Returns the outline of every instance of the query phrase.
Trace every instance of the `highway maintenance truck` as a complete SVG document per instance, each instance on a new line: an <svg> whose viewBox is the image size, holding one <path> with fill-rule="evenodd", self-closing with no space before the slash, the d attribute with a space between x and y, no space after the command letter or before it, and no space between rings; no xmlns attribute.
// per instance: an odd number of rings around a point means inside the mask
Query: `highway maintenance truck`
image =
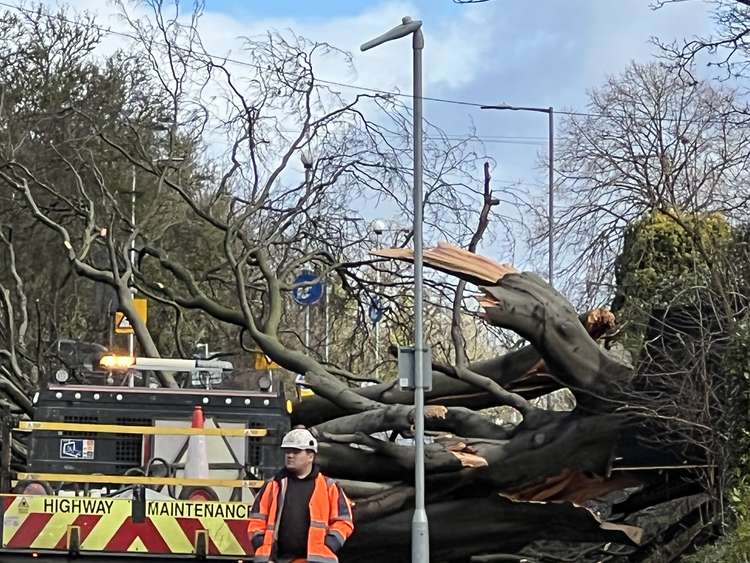
<svg viewBox="0 0 750 563"><path fill-rule="evenodd" d="M32 561L142 562L178 559L252 561L252 550L247 533L247 521L255 491L283 464L278 444L288 428L291 405L269 372L256 377L256 389L231 388L239 379L228 361L133 358L104 355L88 374L72 374L64 367L33 397L34 413L32 420L7 413L1 418L0 511L1 534L0 563ZM155 388L157 371L170 371L180 383L180 388ZM17 463L25 454L25 465Z"/></svg>

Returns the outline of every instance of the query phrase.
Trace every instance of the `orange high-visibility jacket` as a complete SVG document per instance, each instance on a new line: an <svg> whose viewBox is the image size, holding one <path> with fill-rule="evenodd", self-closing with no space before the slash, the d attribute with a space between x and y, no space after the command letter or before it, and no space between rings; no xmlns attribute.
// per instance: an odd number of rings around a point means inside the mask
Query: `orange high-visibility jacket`
<svg viewBox="0 0 750 563"><path fill-rule="evenodd" d="M310 524L307 543L307 562L312 563L338 563L337 553L354 530L351 505L340 486L333 480L318 473L315 478L315 482L309 505L310 513ZM288 478L282 474L266 483L256 497L253 505L248 527L248 532L255 551L254 558L255 563L267 563L275 554L278 526L283 516L280 512L283 508Z"/></svg>

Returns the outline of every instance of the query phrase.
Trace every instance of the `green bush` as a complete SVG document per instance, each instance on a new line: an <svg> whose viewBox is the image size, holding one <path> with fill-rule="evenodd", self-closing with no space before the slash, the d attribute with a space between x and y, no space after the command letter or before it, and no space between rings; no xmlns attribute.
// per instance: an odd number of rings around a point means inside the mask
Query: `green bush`
<svg viewBox="0 0 750 563"><path fill-rule="evenodd" d="M704 546L694 553L684 558L685 563L750 563L750 520L745 518L737 522L737 527L731 532L721 538L715 543ZM744 499L743 499L746 508L750 502L750 490L746 490Z"/></svg>
<svg viewBox="0 0 750 563"><path fill-rule="evenodd" d="M736 378L738 387L736 411L738 415L737 426L731 430L734 453L734 458L728 461L733 465L729 469L728 489L725 497L730 510L730 531L715 543L703 547L695 553L684 559L688 563L750 563L750 390L750 366L747 361L750 356L750 322L746 321L737 325L725 358L727 377Z"/></svg>
<svg viewBox="0 0 750 563"><path fill-rule="evenodd" d="M620 335L621 342L636 360L643 358L644 338L650 315L669 307L697 312L714 318L701 318L706 327L715 326L722 334L709 343L717 349L706 366L710 388L715 440L713 453L723 475L725 518L728 525L723 536L713 544L704 546L684 560L693 563L750 563L750 428L750 320L745 313L745 304L750 292L750 229L747 225L732 226L720 214L696 214L654 211L633 224L626 233L622 253L616 263L617 297L613 306L624 328Z"/></svg>
<svg viewBox="0 0 750 563"><path fill-rule="evenodd" d="M623 250L615 265L617 297L613 306L620 323L626 326L622 336L622 343L636 358L642 347L644 330L652 310L670 306L688 305L700 298L701 288L713 287L712 270L725 261L733 242L733 230L721 214L697 214L654 211L629 227L623 240Z"/></svg>

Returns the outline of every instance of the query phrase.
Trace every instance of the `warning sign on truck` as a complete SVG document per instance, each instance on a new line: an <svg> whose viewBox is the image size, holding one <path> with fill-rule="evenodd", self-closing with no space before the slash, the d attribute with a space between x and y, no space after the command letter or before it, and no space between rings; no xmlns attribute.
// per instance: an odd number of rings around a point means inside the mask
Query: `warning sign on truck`
<svg viewBox="0 0 750 563"><path fill-rule="evenodd" d="M242 503L167 501L147 501L145 522L133 522L131 500L106 498L3 495L2 501L5 508L3 519L2 547L12 549L43 549L66 550L70 527L79 527L80 552L88 552L170 554L195 554L196 532L203 530L207 533L208 555L247 556L253 553L247 532L250 507Z"/></svg>
<svg viewBox="0 0 750 563"><path fill-rule="evenodd" d="M60 440L60 459L68 459L89 460L94 459L95 447L95 440L91 439L70 439L66 438Z"/></svg>

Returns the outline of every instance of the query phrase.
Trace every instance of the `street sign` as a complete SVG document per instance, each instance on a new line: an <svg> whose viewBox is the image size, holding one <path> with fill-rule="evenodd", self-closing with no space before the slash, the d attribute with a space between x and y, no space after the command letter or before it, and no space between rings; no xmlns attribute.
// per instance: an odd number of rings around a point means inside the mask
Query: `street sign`
<svg viewBox="0 0 750 563"><path fill-rule="evenodd" d="M92 439L61 439L60 444L60 459L94 459L95 445L95 441Z"/></svg>
<svg viewBox="0 0 750 563"><path fill-rule="evenodd" d="M384 314L385 310L379 297L375 295L371 300L371 302L368 311L368 315L371 322L375 325L381 320Z"/></svg>
<svg viewBox="0 0 750 563"><path fill-rule="evenodd" d="M304 398L316 395L315 392L306 385L305 376L302 374L297 374L295 378L295 384L297 387L300 398Z"/></svg>
<svg viewBox="0 0 750 563"><path fill-rule="evenodd" d="M115 334L133 334L134 330L130 321L123 312L117 311L115 314ZM139 318L145 323L147 322L147 299L143 298L133 298L134 307Z"/></svg>
<svg viewBox="0 0 750 563"><path fill-rule="evenodd" d="M320 280L315 283L309 283L318 280L318 275L312 271L304 270L294 280L294 287L292 294L294 301L300 305L307 306L317 303L323 295L323 284Z"/></svg>
<svg viewBox="0 0 750 563"><path fill-rule="evenodd" d="M416 389L415 357L416 353L414 347L399 347L398 352L399 385L401 390L407 390L412 391ZM427 391L431 390L432 386L432 356L431 349L428 347L422 349L422 355L423 389Z"/></svg>

